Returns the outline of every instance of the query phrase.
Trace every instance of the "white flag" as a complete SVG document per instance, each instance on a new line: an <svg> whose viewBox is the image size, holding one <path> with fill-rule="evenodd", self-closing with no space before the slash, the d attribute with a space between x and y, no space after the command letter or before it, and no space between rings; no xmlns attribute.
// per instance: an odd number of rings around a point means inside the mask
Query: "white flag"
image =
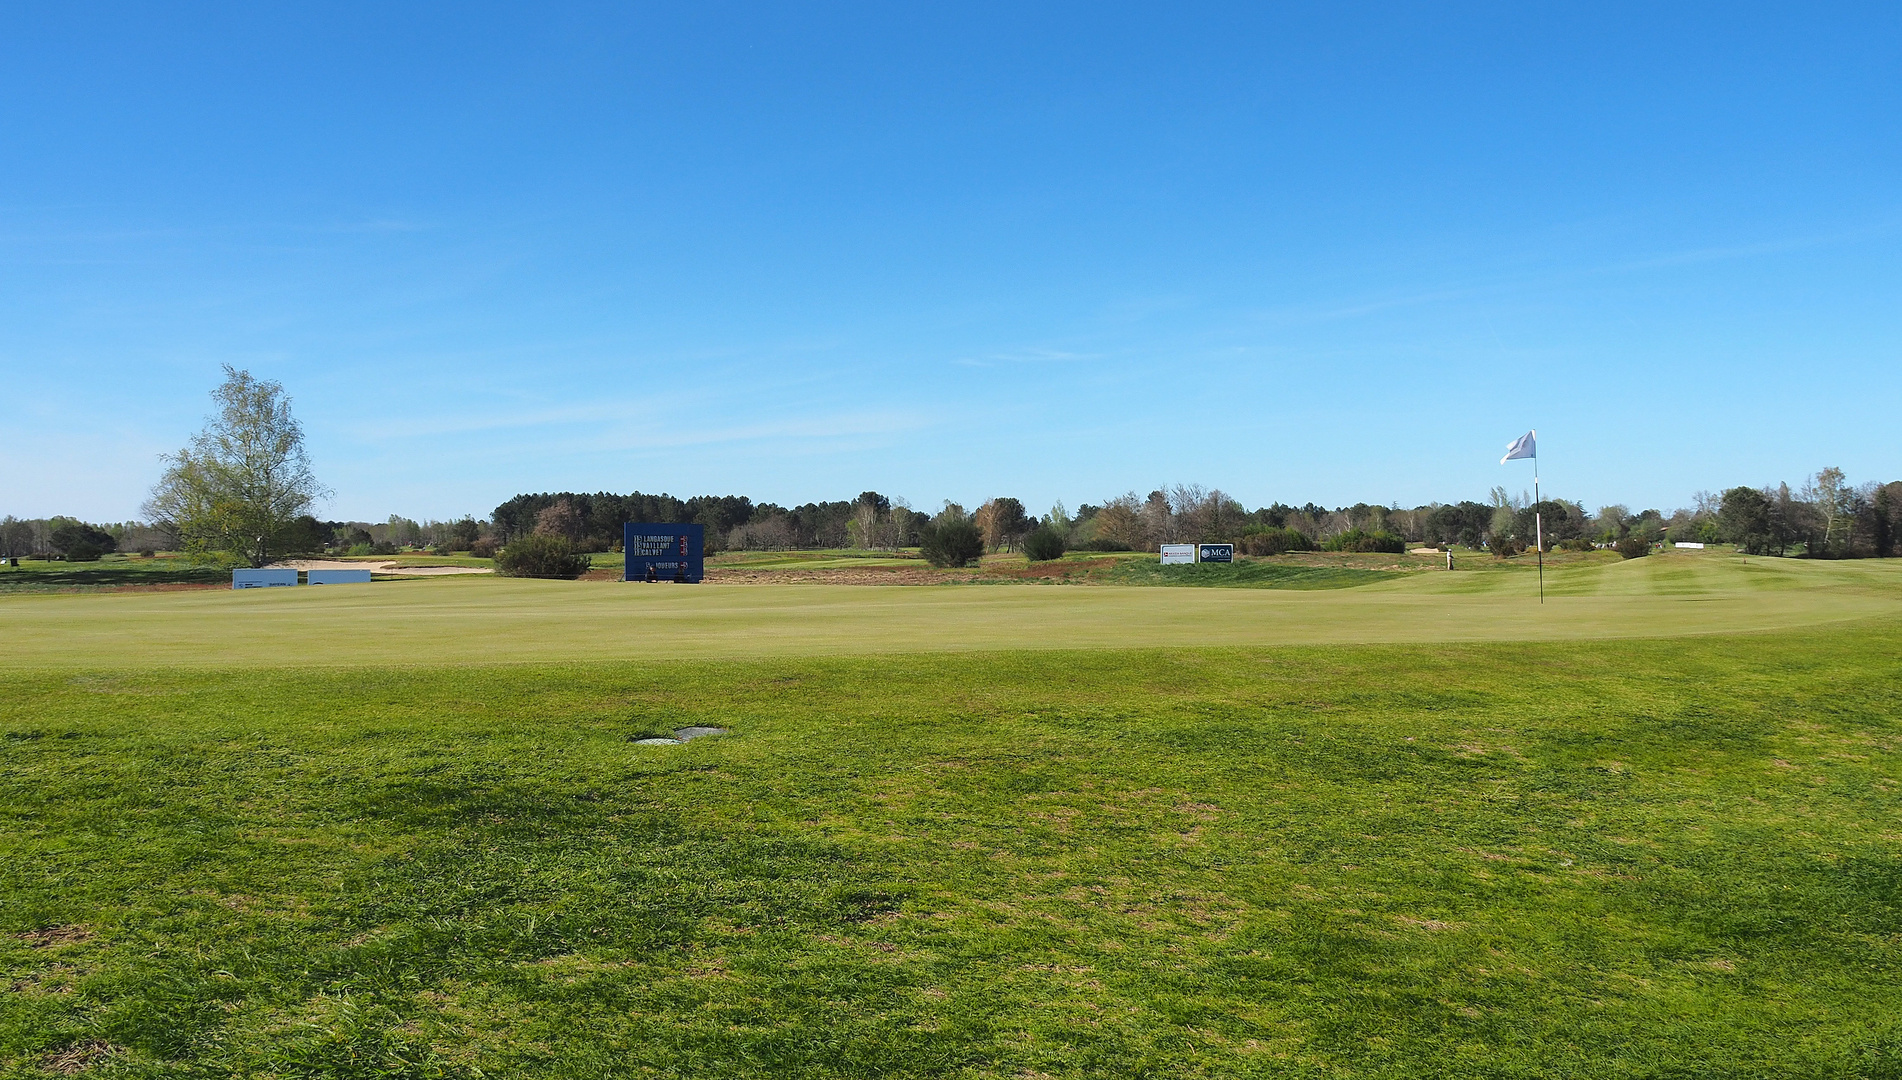
<svg viewBox="0 0 1902 1080"><path fill-rule="evenodd" d="M1515 440L1508 446L1506 455L1501 459L1501 465L1510 460L1530 458L1536 458L1536 449L1535 432L1530 431L1523 436Z"/></svg>

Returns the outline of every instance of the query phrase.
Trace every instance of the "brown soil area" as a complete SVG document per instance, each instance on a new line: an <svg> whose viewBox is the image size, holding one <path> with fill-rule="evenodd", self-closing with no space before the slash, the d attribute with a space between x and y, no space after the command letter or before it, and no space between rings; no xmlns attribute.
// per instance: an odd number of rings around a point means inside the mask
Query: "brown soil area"
<svg viewBox="0 0 1902 1080"><path fill-rule="evenodd" d="M86 926L75 924L48 927L20 933L15 936L36 948L46 948L86 941L92 936L91 930Z"/></svg>

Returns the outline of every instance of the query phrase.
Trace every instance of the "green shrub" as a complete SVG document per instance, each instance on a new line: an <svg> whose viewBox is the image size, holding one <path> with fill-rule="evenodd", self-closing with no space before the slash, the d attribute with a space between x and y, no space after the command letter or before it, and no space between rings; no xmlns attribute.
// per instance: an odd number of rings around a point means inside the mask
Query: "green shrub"
<svg viewBox="0 0 1902 1080"><path fill-rule="evenodd" d="M1405 553L1405 539L1397 535L1384 532L1367 533L1355 528L1326 540L1323 545L1323 550L1343 552L1372 552L1401 554Z"/></svg>
<svg viewBox="0 0 1902 1080"><path fill-rule="evenodd" d="M63 524L52 530L50 538L53 546L69 561L96 561L104 554L117 550L117 541L111 534L81 523Z"/></svg>
<svg viewBox="0 0 1902 1080"><path fill-rule="evenodd" d="M494 558L500 547L493 537L481 537L471 543L469 551L471 555L478 558Z"/></svg>
<svg viewBox="0 0 1902 1080"><path fill-rule="evenodd" d="M1242 553L1255 556L1276 555L1286 552L1314 550L1313 542L1305 535L1294 529L1269 526L1252 526L1244 529L1237 546Z"/></svg>
<svg viewBox="0 0 1902 1080"><path fill-rule="evenodd" d="M1496 559L1503 559L1510 558L1522 553L1526 550L1526 544L1511 537L1496 536L1491 538L1489 546L1492 554Z"/></svg>
<svg viewBox="0 0 1902 1080"><path fill-rule="evenodd" d="M1124 552L1132 550L1129 545L1113 539L1097 537L1079 546L1078 550L1098 552Z"/></svg>
<svg viewBox="0 0 1902 1080"><path fill-rule="evenodd" d="M927 525L921 531L921 553L934 567L963 567L982 555L984 547L982 534L970 520L954 520L938 525Z"/></svg>
<svg viewBox="0 0 1902 1080"><path fill-rule="evenodd" d="M1578 537L1560 542L1556 547L1562 550L1571 550L1583 552L1589 552L1595 550L1595 545L1588 538Z"/></svg>
<svg viewBox="0 0 1902 1080"><path fill-rule="evenodd" d="M1047 524L1040 526L1027 535L1023 542L1023 549L1030 561L1048 561L1060 558L1064 554L1066 547L1064 538L1056 529Z"/></svg>
<svg viewBox="0 0 1902 1080"><path fill-rule="evenodd" d="M1646 556L1650 554L1650 541L1646 537L1633 533L1618 541L1614 546L1616 551L1625 559L1632 559Z"/></svg>
<svg viewBox="0 0 1902 1080"><path fill-rule="evenodd" d="M512 542L498 552L494 557L497 572L507 576L555 579L576 579L588 571L590 562L586 555L576 553L570 541L562 537L539 534L522 537Z"/></svg>

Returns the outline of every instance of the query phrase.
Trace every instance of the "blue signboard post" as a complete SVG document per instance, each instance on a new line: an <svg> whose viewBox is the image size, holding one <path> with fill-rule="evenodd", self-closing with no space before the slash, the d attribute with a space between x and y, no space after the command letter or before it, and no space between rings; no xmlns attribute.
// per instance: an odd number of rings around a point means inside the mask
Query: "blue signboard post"
<svg viewBox="0 0 1902 1080"><path fill-rule="evenodd" d="M704 526L699 524L647 524L627 523L624 528L624 581L699 583L704 575Z"/></svg>

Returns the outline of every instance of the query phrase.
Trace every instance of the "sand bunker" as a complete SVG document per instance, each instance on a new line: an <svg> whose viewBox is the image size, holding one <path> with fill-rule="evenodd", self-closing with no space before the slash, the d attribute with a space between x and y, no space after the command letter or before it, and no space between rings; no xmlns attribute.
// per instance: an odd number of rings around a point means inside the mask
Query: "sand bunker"
<svg viewBox="0 0 1902 1080"><path fill-rule="evenodd" d="M276 568L294 568L300 570L356 570L369 569L375 573L397 576L437 576L494 573L488 568L453 566L399 566L401 560L390 560L382 562L331 560L288 560L272 564Z"/></svg>

